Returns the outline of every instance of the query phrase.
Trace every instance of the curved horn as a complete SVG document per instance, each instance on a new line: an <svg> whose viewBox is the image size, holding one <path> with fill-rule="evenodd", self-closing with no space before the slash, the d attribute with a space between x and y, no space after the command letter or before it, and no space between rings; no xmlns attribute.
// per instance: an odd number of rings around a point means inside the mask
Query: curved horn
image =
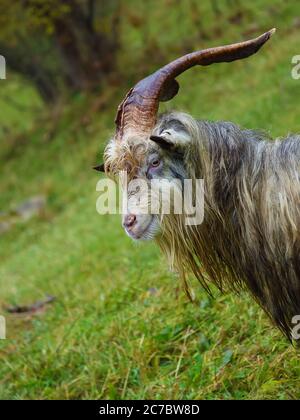
<svg viewBox="0 0 300 420"><path fill-rule="evenodd" d="M175 78L188 69L196 65L206 66L213 63L224 62L229 62L248 57L256 53L269 39L275 31L275 28L254 39L234 44L197 51L183 56L173 61L139 82L130 90L118 108L117 115L115 120L117 128L116 131L116 138L121 139L125 132L132 130L144 135L150 133L156 122L156 118L160 101L164 101L169 100L175 96L179 89L179 85Z"/></svg>

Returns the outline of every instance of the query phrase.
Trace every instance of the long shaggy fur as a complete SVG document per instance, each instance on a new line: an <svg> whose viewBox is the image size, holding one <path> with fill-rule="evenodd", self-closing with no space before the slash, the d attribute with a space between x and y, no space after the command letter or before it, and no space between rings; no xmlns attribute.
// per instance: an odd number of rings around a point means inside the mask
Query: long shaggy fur
<svg viewBox="0 0 300 420"><path fill-rule="evenodd" d="M197 121L184 114L169 114L160 121L159 126L178 123L189 133L191 140L185 151L184 162L188 178L203 178L205 182L205 215L203 224L196 226L186 226L182 217L175 215L165 215L163 219L163 235L156 240L167 255L172 265L178 270L185 282L185 272L192 272L208 290L208 280L213 282L221 291L227 288L237 291L246 287L283 333L291 340L292 318L300 313L300 136L291 136L283 140L270 141L263 134L249 130L243 130L231 123L214 123Z"/></svg>
<svg viewBox="0 0 300 420"><path fill-rule="evenodd" d="M291 136L282 140L273 141L260 132L241 129L233 123L197 121L188 115L180 113L171 113L161 117L152 133L157 135L166 129L171 129L184 139L181 155L170 153L164 156L169 172L174 178L204 179L205 188L204 213L204 222L199 225L185 225L185 215L176 214L164 215L161 220L162 234L155 239L168 258L171 266L179 272L189 292L185 273L192 272L209 293L209 282L213 282L221 291L228 289L238 291L245 288L249 290L256 300L285 335L291 340L292 318L300 313L300 136ZM120 142L111 141L106 150L106 165L112 174L125 169L132 178L143 165L143 160L152 146L149 139L137 139L130 136Z"/></svg>

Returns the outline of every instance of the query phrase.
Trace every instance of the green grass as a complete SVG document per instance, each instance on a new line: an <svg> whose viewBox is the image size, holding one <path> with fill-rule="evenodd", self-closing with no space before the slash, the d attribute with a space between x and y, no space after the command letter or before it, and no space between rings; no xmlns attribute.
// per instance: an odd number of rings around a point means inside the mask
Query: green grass
<svg viewBox="0 0 300 420"><path fill-rule="evenodd" d="M261 128L276 136L299 130L299 102L300 82L291 79L291 57L300 53L300 30L295 25L295 18L300 12L297 2L275 1L271 3L257 0L240 7L244 15L240 25L229 24L227 19L239 10L229 11L227 2L220 2L224 14L217 21L208 2L183 2L179 9L171 7L174 2L165 0L166 7L156 8L154 2L126 2L135 23L142 19L142 26L133 28L128 18L123 21L124 42L131 41L121 53L120 70L124 75L124 82L116 87L104 87L105 106L95 112L99 98L78 96L58 113L43 110L37 122L33 108L28 108L27 113L7 107L0 116L1 125L9 120L14 132L2 137L0 149L1 177L0 210L7 211L34 194L46 194L48 202L45 213L0 235L0 312L7 317L7 340L0 341L0 398L16 399L159 398L190 399L300 399L300 371L299 354L286 341L247 294L222 296L216 291L214 299L209 298L195 282L199 302L196 306L188 302L175 275L169 272L166 263L153 244L135 245L121 230L119 216L99 216L95 209L97 175L91 169L113 130L113 122L116 105L127 89L126 74L133 80L135 72L141 76L184 50L240 39L256 22L255 34L277 25L279 31L261 53L247 61L194 69L180 77L181 93L170 103L162 106L162 110L174 108L187 111L200 118L231 120L249 128ZM6 315L4 305L30 303L46 295L53 294L58 300L41 313L33 316ZM147 40L150 48L157 49L158 55L146 61L142 46ZM20 99L26 108L30 87L20 84ZM192 16L193 7L199 8L199 24ZM175 26L179 16L184 16L182 26ZM199 25L208 38L199 36Z"/></svg>

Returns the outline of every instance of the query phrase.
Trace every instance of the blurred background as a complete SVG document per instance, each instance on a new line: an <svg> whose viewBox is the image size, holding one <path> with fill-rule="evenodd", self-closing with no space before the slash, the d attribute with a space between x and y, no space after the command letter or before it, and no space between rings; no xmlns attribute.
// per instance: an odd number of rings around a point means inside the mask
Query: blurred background
<svg viewBox="0 0 300 420"><path fill-rule="evenodd" d="M263 129L274 138L300 130L299 105L300 81L292 78L292 57L300 53L300 3L295 0L254 0L250 2L235 0L109 0L24 0L17 2L0 0L0 53L6 60L6 79L0 80L0 314L6 318L6 340L0 340L0 399L88 398L259 399L294 399L300 397L300 372L299 355L271 325L262 312L246 294L208 297L194 281L193 287L199 297L196 305L190 304L181 289L176 275L169 272L167 265L153 244L134 245L123 233L118 216L99 216L95 210L98 176L91 167L100 161L105 144L114 131L114 118L117 106L131 85L171 60L193 50L235 42L256 36L275 26L277 33L260 53L244 61L193 69L180 76L181 91L174 100L161 106L162 111L173 109L185 111L200 119L230 120L245 127Z"/></svg>

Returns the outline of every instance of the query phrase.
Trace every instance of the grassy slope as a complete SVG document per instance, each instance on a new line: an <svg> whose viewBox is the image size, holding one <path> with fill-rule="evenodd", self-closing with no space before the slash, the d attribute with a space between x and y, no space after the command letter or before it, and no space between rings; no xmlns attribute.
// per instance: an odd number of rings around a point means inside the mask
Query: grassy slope
<svg viewBox="0 0 300 420"><path fill-rule="evenodd" d="M0 398L284 398L300 398L300 371L299 356L270 324L263 313L247 296L221 296L216 291L216 299L211 299L199 290L199 305L193 306L178 289L178 280L168 269L153 244L135 245L122 232L118 216L98 216L95 210L97 177L90 169L99 150L103 148L112 128L115 105L127 87L119 87L103 109L93 114L94 101L75 97L71 108L67 106L53 131L53 121L39 122L35 129L15 139L1 140L1 182L0 209L5 210L35 194L48 194L48 205L46 214L14 229L0 237L0 304L29 302L41 298L47 293L56 295L58 300L42 314L32 317L9 316L7 320L7 341L0 341ZM142 72L152 67L141 56L139 31L145 27L144 38L157 52L156 61L164 61L184 50L238 39L257 22L256 33L274 26L279 28L278 34L262 53L244 62L193 70L181 77L182 91L170 106L191 112L195 116L213 119L229 119L248 127L264 128L275 136L299 130L298 82L290 79L291 57L299 53L300 35L294 24L299 8L296 2L273 1L270 7L266 1L256 0L243 7L242 27L228 23L228 16L236 15L236 10L229 12L225 2L221 2L224 13L219 19L212 19L212 12L208 2L183 2L179 9L171 8L174 2L165 0L166 8L155 9L153 1L138 7L132 7L131 22L143 19L142 28L126 30L128 23L124 21L124 32L129 43L120 60L134 75L134 61L140 58L143 63L137 71ZM198 28L200 24L210 39L200 40ZM158 41L157 34L161 25L165 29ZM175 20L186 15L180 26ZM177 47L178 38L186 42Z"/></svg>

